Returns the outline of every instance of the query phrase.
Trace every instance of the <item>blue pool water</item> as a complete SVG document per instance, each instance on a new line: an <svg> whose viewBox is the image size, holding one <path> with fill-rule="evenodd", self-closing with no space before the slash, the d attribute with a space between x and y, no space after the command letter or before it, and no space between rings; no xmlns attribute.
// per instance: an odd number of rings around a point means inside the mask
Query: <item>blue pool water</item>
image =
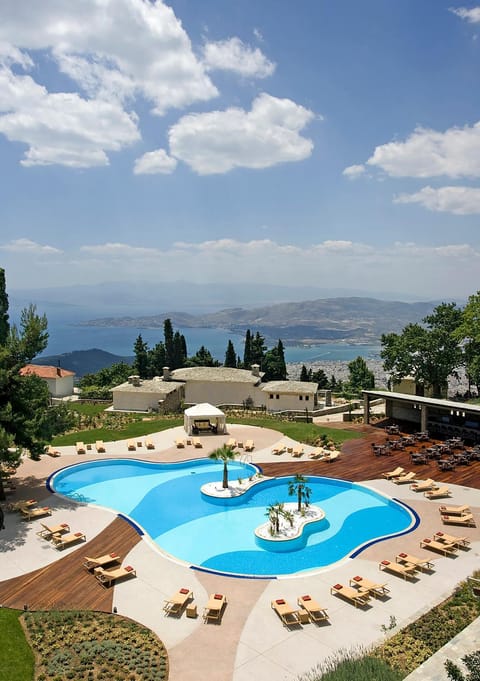
<svg viewBox="0 0 480 681"><path fill-rule="evenodd" d="M49 482L55 491L75 500L103 505L128 516L142 527L164 551L190 564L222 572L263 576L296 573L328 565L348 556L358 547L373 540L405 531L413 522L413 516L404 506L361 485L322 477L309 477L307 483L312 491L311 502L319 505L326 512L326 518L318 524L318 529L307 537L303 548L288 552L273 552L260 548L255 541L254 529L266 521L266 508L273 503L295 501L288 494L288 483L291 478L286 477L263 481L240 498L209 501L199 490L204 483L222 480L223 464L208 459L168 464L150 463L133 460L110 460L78 464L59 471ZM245 478L257 471L254 466L231 461L228 466L230 479Z"/></svg>

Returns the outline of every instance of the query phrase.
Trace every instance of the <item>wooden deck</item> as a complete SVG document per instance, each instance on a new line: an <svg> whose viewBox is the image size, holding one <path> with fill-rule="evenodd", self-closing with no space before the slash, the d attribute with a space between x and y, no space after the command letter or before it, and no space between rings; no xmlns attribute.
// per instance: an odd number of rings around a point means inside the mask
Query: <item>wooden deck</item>
<svg viewBox="0 0 480 681"><path fill-rule="evenodd" d="M129 523L117 517L106 529L93 539L52 564L21 576L0 582L0 603L5 607L23 609L26 604L30 610L57 609L85 609L112 612L113 588L104 588L93 575L82 566L85 555L92 557L115 551L122 558L133 548L141 538Z"/></svg>

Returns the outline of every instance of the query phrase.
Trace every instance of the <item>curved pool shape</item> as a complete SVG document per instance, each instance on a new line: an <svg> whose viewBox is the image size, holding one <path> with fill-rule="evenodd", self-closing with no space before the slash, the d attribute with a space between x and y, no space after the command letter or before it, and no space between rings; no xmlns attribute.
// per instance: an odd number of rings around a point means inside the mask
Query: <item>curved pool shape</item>
<svg viewBox="0 0 480 681"><path fill-rule="evenodd" d="M208 460L201 460L164 464L121 459L77 464L61 470L52 477L50 484L55 491L77 501L101 505L126 515L141 526L165 552L192 565L221 572L249 575L268 576L298 573L329 565L346 557L361 546L379 538L404 532L414 524L414 517L404 506L361 485L340 480L309 476L307 485L312 489L311 503L318 503L327 515L318 525L318 531L308 534L300 549L285 553L271 552L257 545L254 532L256 527L265 521L266 508L273 503L293 501L288 495L288 483L291 478L275 478L254 486L243 497L210 501L199 492L202 484L222 479L223 464ZM232 461L228 467L230 479L246 478L258 470L253 466Z"/></svg>

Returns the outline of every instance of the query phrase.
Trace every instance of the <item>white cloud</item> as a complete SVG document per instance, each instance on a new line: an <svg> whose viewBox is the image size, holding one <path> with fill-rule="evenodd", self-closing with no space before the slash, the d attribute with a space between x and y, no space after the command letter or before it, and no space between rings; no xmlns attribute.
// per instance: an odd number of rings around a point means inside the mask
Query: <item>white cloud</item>
<svg viewBox="0 0 480 681"><path fill-rule="evenodd" d="M166 150L160 149L154 151L145 153L142 157L136 159L134 166L134 174L169 174L173 172L177 165L177 160L167 155Z"/></svg>
<svg viewBox="0 0 480 681"><path fill-rule="evenodd" d="M263 93L255 99L249 112L236 108L201 114L191 114L183 117L169 130L170 154L185 162L196 172L202 175L227 172L236 167L265 168L284 162L303 160L311 155L313 147L312 141L301 136L300 132L314 116L313 112L287 99L279 99Z"/></svg>
<svg viewBox="0 0 480 681"><path fill-rule="evenodd" d="M480 214L480 188L476 188L459 186L448 186L435 189L428 186L415 193L409 194L401 194L393 200L400 204L417 203L432 211L453 213L457 215Z"/></svg>
<svg viewBox="0 0 480 681"><path fill-rule="evenodd" d="M366 170L365 165L353 165L344 169L342 174L350 179L354 179L360 176L365 174Z"/></svg>
<svg viewBox="0 0 480 681"><path fill-rule="evenodd" d="M130 258L152 258L159 257L161 253L158 249L152 248L133 246L128 244L117 242L108 242L104 244L81 246L80 251L99 258L125 259Z"/></svg>
<svg viewBox="0 0 480 681"><path fill-rule="evenodd" d="M18 238L0 246L0 250L6 251L8 252L35 255L57 255L63 252L59 249L48 245L42 245L26 238Z"/></svg>
<svg viewBox="0 0 480 681"><path fill-rule="evenodd" d="M463 7L457 8L451 8L450 11L456 15L470 23L480 23L480 8L479 6L469 9Z"/></svg>
<svg viewBox="0 0 480 681"><path fill-rule="evenodd" d="M245 44L237 37L229 38L231 39L215 42L209 42L204 47L204 63L207 70L224 70L236 72L243 76L260 78L264 78L272 75L275 69L275 64L267 59L259 48L253 48Z"/></svg>
<svg viewBox="0 0 480 681"><path fill-rule="evenodd" d="M423 178L437 176L446 176L454 178L463 177L480 177L480 121L472 126L466 126L462 128L454 127L442 132L419 127L404 141L395 141L376 147L373 154L367 161L368 165L378 167L394 178L405 176Z"/></svg>

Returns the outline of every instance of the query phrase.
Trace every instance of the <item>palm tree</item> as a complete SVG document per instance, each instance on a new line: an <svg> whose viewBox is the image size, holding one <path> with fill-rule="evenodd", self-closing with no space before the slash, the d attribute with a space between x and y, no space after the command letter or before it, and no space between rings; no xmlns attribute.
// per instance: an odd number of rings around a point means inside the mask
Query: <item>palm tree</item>
<svg viewBox="0 0 480 681"><path fill-rule="evenodd" d="M296 474L293 480L289 482L288 490L288 494L291 496L297 495L297 511L300 513L302 509L302 501L307 507L309 504L309 502L312 491L311 488L307 487L306 484L309 480L301 474Z"/></svg>
<svg viewBox="0 0 480 681"><path fill-rule="evenodd" d="M224 444L222 447L215 450L209 455L210 459L223 461L223 481L222 486L224 489L228 489L228 467L227 469L228 462L235 459L236 454L232 448Z"/></svg>
<svg viewBox="0 0 480 681"><path fill-rule="evenodd" d="M277 501L269 506L267 508L265 515L269 518L273 532L273 534L278 534L280 527L280 517L284 515L284 504Z"/></svg>

